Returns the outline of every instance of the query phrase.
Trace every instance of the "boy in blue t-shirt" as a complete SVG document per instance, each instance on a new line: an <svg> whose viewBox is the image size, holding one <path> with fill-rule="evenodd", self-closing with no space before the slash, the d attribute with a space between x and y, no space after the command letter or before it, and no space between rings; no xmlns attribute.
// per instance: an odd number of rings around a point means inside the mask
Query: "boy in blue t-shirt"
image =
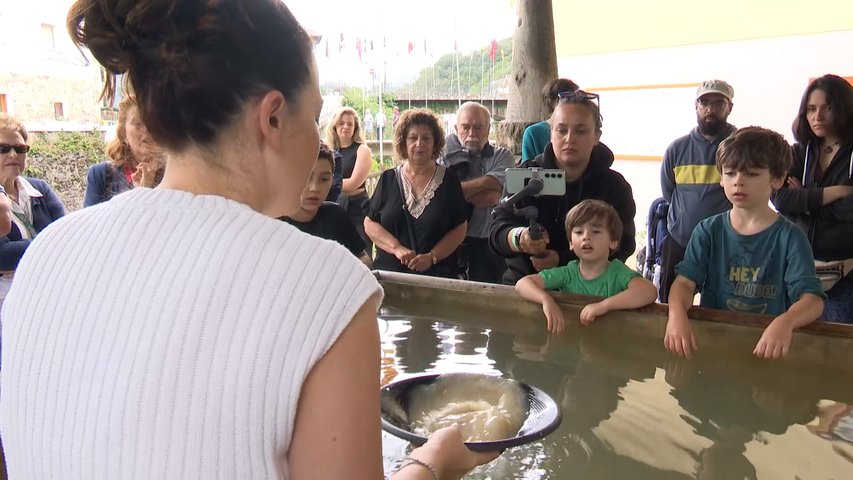
<svg viewBox="0 0 853 480"><path fill-rule="evenodd" d="M608 297L602 301L590 304L583 308L580 314L580 322L586 326L600 316L614 310L637 308L654 302L657 294L655 286L635 271L630 269L617 259L610 260L610 256L618 249L623 227L619 215L611 205L599 200L584 200L571 209L566 217L565 226L569 239L569 247L578 258L561 267L546 269L538 273L524 277L516 283L516 291L525 299L541 303L546 317L548 331L556 333L563 331L565 323L561 310L547 290L556 290L572 293Z"/></svg>
<svg viewBox="0 0 853 480"><path fill-rule="evenodd" d="M687 358L698 347L686 313L697 289L701 292L700 306L738 312L774 315L774 319L764 331L753 352L759 358L781 358L787 354L794 329L812 322L822 314L824 293L816 276L811 247L805 234L800 228L775 212L769 205L770 194L782 186L792 161L791 148L780 134L758 127L748 127L739 130L722 142L718 149L716 163L726 196L732 203L732 210L703 220L692 233L683 260L676 268L677 277L670 293L669 313L664 342L670 352Z"/></svg>

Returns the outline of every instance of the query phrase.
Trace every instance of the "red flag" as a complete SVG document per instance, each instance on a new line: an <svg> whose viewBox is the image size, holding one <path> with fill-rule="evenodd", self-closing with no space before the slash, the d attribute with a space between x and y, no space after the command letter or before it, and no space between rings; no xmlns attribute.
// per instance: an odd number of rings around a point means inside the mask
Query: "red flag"
<svg viewBox="0 0 853 480"><path fill-rule="evenodd" d="M490 45L489 52L489 57L492 63L496 62L496 57L498 46L497 42L493 39Z"/></svg>
<svg viewBox="0 0 853 480"><path fill-rule="evenodd" d="M340 35L339 49L339 53L343 50L344 46L344 36L342 32Z"/></svg>
<svg viewBox="0 0 853 480"><path fill-rule="evenodd" d="M362 57L362 43L360 38L357 38L356 43L356 47L358 55L359 61L361 61Z"/></svg>
<svg viewBox="0 0 853 480"><path fill-rule="evenodd" d="M411 54L411 53L415 47L414 43L410 41L408 43L408 53Z"/></svg>
<svg viewBox="0 0 853 480"><path fill-rule="evenodd" d="M328 37L326 37L325 48L325 54L326 58L329 58L329 42Z"/></svg>
<svg viewBox="0 0 853 480"><path fill-rule="evenodd" d="M424 53L426 56L427 52L427 42L425 38L424 40Z"/></svg>

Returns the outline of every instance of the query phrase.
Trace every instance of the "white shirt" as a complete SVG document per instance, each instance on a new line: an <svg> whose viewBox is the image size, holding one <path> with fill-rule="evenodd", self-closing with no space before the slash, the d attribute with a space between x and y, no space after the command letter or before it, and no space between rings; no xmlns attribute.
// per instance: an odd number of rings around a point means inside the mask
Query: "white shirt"
<svg viewBox="0 0 853 480"><path fill-rule="evenodd" d="M381 296L381 288L365 266L337 243L308 236L286 223L260 215L244 205L218 197L193 195L181 191L139 188L60 219L35 239L20 262L14 285L3 307L0 423L10 478L35 479L233 479L288 478L287 456L302 381L368 298Z"/></svg>

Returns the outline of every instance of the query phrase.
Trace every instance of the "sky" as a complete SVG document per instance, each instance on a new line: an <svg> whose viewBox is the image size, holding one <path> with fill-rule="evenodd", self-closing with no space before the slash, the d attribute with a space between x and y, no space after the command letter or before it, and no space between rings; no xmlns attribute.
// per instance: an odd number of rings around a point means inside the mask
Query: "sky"
<svg viewBox="0 0 853 480"><path fill-rule="evenodd" d="M377 0L344 1L340 0L283 0L304 27L323 36L321 42L315 48L321 82L341 82L356 86L371 86L371 68L378 74L384 70L388 83L399 84L414 78L421 69L432 63L444 54L454 52L454 43L462 54L487 46L491 41L511 37L515 29L516 17L514 3L509 0L427 0L422 2ZM359 61L357 46L362 43L362 55ZM410 54L409 43L413 46Z"/></svg>

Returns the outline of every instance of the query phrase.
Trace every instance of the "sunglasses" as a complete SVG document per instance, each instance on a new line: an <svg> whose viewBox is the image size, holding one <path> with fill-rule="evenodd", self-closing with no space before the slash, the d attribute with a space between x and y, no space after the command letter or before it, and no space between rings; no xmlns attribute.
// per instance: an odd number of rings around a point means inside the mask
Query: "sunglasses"
<svg viewBox="0 0 853 480"><path fill-rule="evenodd" d="M571 91L559 92L557 96L559 100L571 103L586 100L592 101L594 103L598 106L600 105L599 95L595 93L591 93L580 90Z"/></svg>
<svg viewBox="0 0 853 480"><path fill-rule="evenodd" d="M30 149L30 145L20 145L0 144L0 153L4 154L8 154L12 149L18 154L26 154Z"/></svg>

